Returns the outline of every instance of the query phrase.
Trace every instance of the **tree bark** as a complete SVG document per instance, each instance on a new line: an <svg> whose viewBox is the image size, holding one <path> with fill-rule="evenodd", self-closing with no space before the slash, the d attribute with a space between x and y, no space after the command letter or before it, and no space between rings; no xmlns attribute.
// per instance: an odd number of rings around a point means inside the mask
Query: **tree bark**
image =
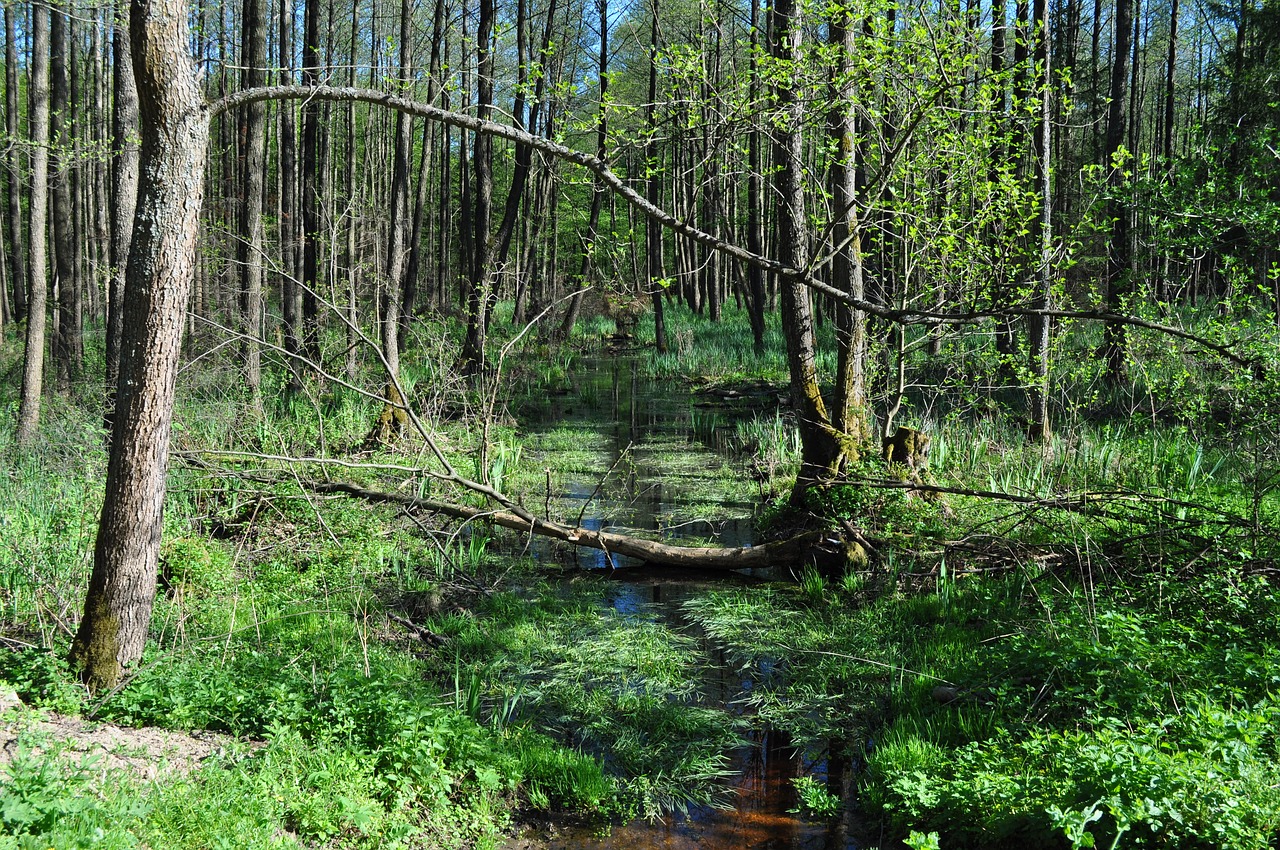
<svg viewBox="0 0 1280 850"><path fill-rule="evenodd" d="M134 0L131 10L131 42L142 130L140 205L127 271L120 390L112 436L104 501L94 553L94 563L83 616L71 650L72 663L93 691L115 688L126 668L142 656L154 598L174 395L183 326L194 268L210 124L189 52L185 0Z"/></svg>
<svg viewBox="0 0 1280 850"><path fill-rule="evenodd" d="M111 267L108 288L106 356L106 389L105 422L109 434L112 426L119 375L120 350L123 328L125 278L130 251L138 192L140 147L136 135L138 131L138 97L130 52L129 5L123 2L117 12L113 35L113 149L111 205L112 210L110 244Z"/></svg>
<svg viewBox="0 0 1280 850"><path fill-rule="evenodd" d="M263 210L265 175L265 132L266 104L247 104L242 114L244 151L241 206L239 212L239 238L237 242L237 260L239 265L242 331L242 355L245 365L245 380L252 408L260 414L262 410L262 383L261 349L263 304L264 246ZM246 89L266 85L266 26L262 0L244 0L242 19L242 84Z"/></svg>
<svg viewBox="0 0 1280 850"><path fill-rule="evenodd" d="M1034 140L1036 189L1040 205L1039 214L1032 231L1039 241L1037 269L1033 309L1047 310L1050 305L1053 275L1051 217L1052 209L1051 156L1052 89L1050 32L1047 0L1034 0L1035 64L1033 90L1037 92L1039 101ZM1028 436L1032 441L1047 442L1052 434L1048 405L1050 372L1049 367L1050 321L1044 314L1029 316L1029 356L1030 378L1028 385Z"/></svg>
<svg viewBox="0 0 1280 850"><path fill-rule="evenodd" d="M5 158L8 171L7 230L10 252L10 277L13 300L13 320L20 321L27 316L27 273L22 234L22 205L21 201L23 185L19 147L11 145ZM18 64L14 17L17 9L7 4L4 8L5 29L6 83L6 130L11 141L19 139Z"/></svg>
<svg viewBox="0 0 1280 850"><path fill-rule="evenodd" d="M834 217L831 240L833 244L832 285L858 299L865 296L864 286L855 143L857 128L853 105L856 94L854 74L856 65L855 32L851 10L837 4L828 23L828 38L832 53L830 96L832 105L828 130L834 153L829 176L829 189ZM866 442L870 439L865 368L867 349L866 314L844 302L836 302L837 365L836 394L833 403L833 426L857 442Z"/></svg>
<svg viewBox="0 0 1280 850"><path fill-rule="evenodd" d="M83 361L83 318L77 267L80 251L75 234L72 181L74 164L72 122L73 103L71 97L69 63L70 44L68 15L65 11L53 10L51 18L51 97L50 104L52 147L50 156L52 225L58 302L58 319L55 331L54 357L57 388L65 394L79 379Z"/></svg>
<svg viewBox="0 0 1280 850"><path fill-rule="evenodd" d="M774 0L771 54L784 71L772 94L780 125L773 130L774 193L778 200L777 243L778 260L790 269L807 267L808 253L804 187L803 104L798 96L803 31L802 12L796 0ZM792 401L796 409L802 446L801 469L797 481L797 492L810 482L833 476L844 461L844 450L821 394L816 365L816 342L809 290L800 279L789 277L779 282L781 317L786 342Z"/></svg>
<svg viewBox="0 0 1280 850"><path fill-rule="evenodd" d="M323 173L320 168L321 109L319 103L307 102L303 108L301 183L302 217L302 273L301 280L302 322L302 347L304 355L313 362L321 363L318 290L320 286L321 206ZM321 0L306 0L305 13L302 78L304 85L319 85L321 64L320 25Z"/></svg>
<svg viewBox="0 0 1280 850"><path fill-rule="evenodd" d="M50 114L49 66L50 10L46 4L33 4L30 73L30 133L32 145L30 223L29 229L30 279L22 386L15 442L20 446L31 445L38 429L43 384L48 284L48 261L46 248Z"/></svg>
<svg viewBox="0 0 1280 850"><path fill-rule="evenodd" d="M1122 146L1126 135L1126 96L1127 70L1132 32L1132 0L1117 0L1114 30L1115 41L1111 77L1110 102L1102 165L1108 175L1108 196L1104 212L1111 225L1106 272L1106 306L1109 311L1117 312L1125 307L1124 302L1131 290L1130 212L1127 204L1119 197L1125 182L1123 165L1117 168L1116 157ZM1128 375L1126 326L1120 323L1108 322L1104 330L1104 352L1107 381L1114 386L1126 380Z"/></svg>
<svg viewBox="0 0 1280 850"><path fill-rule="evenodd" d="M285 348L288 355L289 393L300 391L296 357L302 353L301 332L301 306L299 286L302 272L298 241L297 140L295 109L292 101L281 103L279 110L279 149L280 204L279 227L283 269L280 278L281 301ZM292 0L280 0L279 19L280 80L283 86L292 83L294 17Z"/></svg>
<svg viewBox="0 0 1280 850"><path fill-rule="evenodd" d="M492 173L492 139L487 134L477 133L474 140L472 167L474 174L474 191L471 197L472 259L468 274L467 307L467 330L462 352L463 370L469 375L484 371L486 356L485 347L489 321L490 287L489 273L492 253L490 238L493 182ZM494 61L492 40L494 21L494 0L480 0L476 34L477 56L476 81L476 116L487 121L493 112Z"/></svg>
<svg viewBox="0 0 1280 850"><path fill-rule="evenodd" d="M651 0L648 99L646 107L646 129L648 136L645 149L646 187L646 199L655 206L659 206L661 189L661 165L658 147L656 114L659 37L659 0ZM654 219L646 219L646 269L654 317L656 350L660 353L668 353L668 343L665 325L664 299L667 283L662 257L662 230Z"/></svg>
<svg viewBox="0 0 1280 850"><path fill-rule="evenodd" d="M568 340L579 315L597 238L599 222L606 193L605 188L599 180L593 180L593 192L576 287L578 291L573 296L555 336L559 341ZM608 45L608 0L596 0L599 17L600 36L598 69L600 98L596 130L597 140L597 159L607 163L607 103L609 50Z"/></svg>
<svg viewBox="0 0 1280 850"><path fill-rule="evenodd" d="M403 113L397 113L396 118L392 173L388 251L385 285L382 301L381 336L383 351L390 373L389 378L394 381L399 378L399 351L401 327L400 310L404 286L409 220L409 163L412 156L412 117ZM399 44L399 84L403 89L411 85L412 67L412 0L402 0L401 6Z"/></svg>

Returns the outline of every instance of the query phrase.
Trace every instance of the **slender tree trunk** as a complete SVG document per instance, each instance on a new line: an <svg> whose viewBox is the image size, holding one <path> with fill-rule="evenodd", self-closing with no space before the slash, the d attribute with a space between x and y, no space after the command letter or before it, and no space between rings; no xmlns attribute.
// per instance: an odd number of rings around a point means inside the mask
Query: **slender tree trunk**
<svg viewBox="0 0 1280 850"><path fill-rule="evenodd" d="M294 103L288 100L279 105L279 137L280 207L279 226L283 271L280 282L285 351L289 356L287 364L289 375L288 391L292 393L300 390L298 364L293 358L301 354L301 306L299 286L302 271L299 255L297 216L297 139ZM279 17L280 80L283 86L292 83L294 17L292 0L280 0Z"/></svg>
<svg viewBox="0 0 1280 850"><path fill-rule="evenodd" d="M646 198L654 206L660 205L661 181L661 163L658 149L656 113L659 39L659 0L651 0L650 43L648 94L648 102L646 106L646 124L647 138L645 151L646 173ZM668 283L662 261L662 229L656 220L646 219L646 269L654 316L656 348L659 353L668 353L663 297Z"/></svg>
<svg viewBox="0 0 1280 850"><path fill-rule="evenodd" d="M798 80L802 59L803 23L801 9L796 0L774 0L772 33L772 57L789 72L775 84L772 96L780 121L773 131L774 193L778 200L777 259L788 268L804 268L808 262L807 223L805 215L803 121L804 104L800 101ZM783 330L786 341L792 400L796 410L802 445L801 472L797 479L797 494L806 484L833 475L843 463L844 449L833 426L822 397L817 374L814 320L808 288L795 278L779 281Z"/></svg>
<svg viewBox="0 0 1280 850"><path fill-rule="evenodd" d="M144 136L141 155L141 205L128 264L120 383L103 506L84 614L72 646L71 661L93 691L115 687L125 668L140 659L146 640L155 590L174 394L183 326L195 263L209 126L188 48L186 3L182 0L135 0L131 12L132 47Z"/></svg>
<svg viewBox="0 0 1280 850"><path fill-rule="evenodd" d="M82 309L77 268L80 252L75 235L72 177L74 165L72 123L73 104L71 94L69 63L70 45L68 17L66 11L54 10L51 17L51 111L53 146L50 158L53 238L58 300L58 319L55 336L54 355L57 388L65 393L79 380L83 359Z"/></svg>
<svg viewBox="0 0 1280 850"><path fill-rule="evenodd" d="M1034 142L1036 185L1040 206L1038 219L1031 231L1039 238L1039 259L1036 278L1036 293L1032 304L1036 309L1047 310L1051 304L1052 268L1052 246L1051 217L1052 207L1051 162L1052 87L1050 33L1047 0L1034 0L1035 57L1034 86L1040 101ZM1046 315L1029 317L1029 355L1030 379L1028 384L1029 436L1034 441L1047 442L1052 432L1048 407L1050 320Z"/></svg>
<svg viewBox="0 0 1280 850"><path fill-rule="evenodd" d="M5 157L8 173L7 235L9 243L10 277L13 300L13 319L20 321L27 316L27 273L22 232L22 193L23 185L19 146L11 145ZM5 23L6 89L6 129L10 140L18 140L20 116L19 106L18 65L14 17L17 11L13 5L5 5L4 10Z"/></svg>
<svg viewBox="0 0 1280 850"><path fill-rule="evenodd" d="M556 336L558 340L568 340L579 316L598 234L599 219L602 211L606 193L605 188L597 178L593 183L593 193L577 282L577 291L571 299ZM596 0L599 17L600 38L598 71L600 96L597 124L597 157L602 161L607 161L607 105L609 49L608 44L608 0Z"/></svg>
<svg viewBox="0 0 1280 850"><path fill-rule="evenodd" d="M753 253L762 255L764 248L764 202L761 130L757 120L753 120L748 137L747 214L747 248ZM758 356L764 353L766 294L764 270L751 265L747 271L748 280L747 305L755 352ZM749 99L755 114L760 92L759 46L760 40L760 0L751 0L751 41Z"/></svg>
<svg viewBox="0 0 1280 850"><path fill-rule="evenodd" d="M111 207L114 213L111 220L111 264L108 292L106 354L106 378L107 400L105 408L105 420L109 434L113 419L119 372L120 349L123 327L125 278L133 231L133 221L138 197L140 147L136 135L138 131L138 97L130 52L129 7L123 2L118 10L113 35L113 147Z"/></svg>
<svg viewBox="0 0 1280 850"><path fill-rule="evenodd" d="M407 232L410 226L408 205L409 183L409 163L412 156L412 117L398 112L396 118L392 173L388 251L386 277L382 300L381 333L383 352L390 370L389 378L395 382L399 377L399 343L401 327L400 310L405 274ZM399 47L399 85L405 87L411 85L412 69L412 0L402 0L400 20Z"/></svg>
<svg viewBox="0 0 1280 850"><path fill-rule="evenodd" d="M321 242L321 206L323 174L320 169L320 141L322 115L319 103L307 102L303 108L303 125L301 181L302 197L302 346L304 355L314 363L321 363L319 331L318 291L321 284L319 275ZM320 0L306 0L305 12L302 79L304 85L318 85L320 81L321 50L320 39Z"/></svg>
<svg viewBox="0 0 1280 850"><path fill-rule="evenodd" d="M490 296L488 279L491 256L490 237L493 183L492 174L492 139L485 134L476 133L472 159L474 178L474 193L472 197L472 260L468 275L469 285L467 295L467 330L462 353L464 369L468 374L480 373L485 367L485 348ZM494 61L492 41L494 20L494 0L480 0L476 34L477 54L476 87L476 116L486 120L492 115Z"/></svg>
<svg viewBox="0 0 1280 850"><path fill-rule="evenodd" d="M832 265L832 285L858 299L864 298L863 264L858 206L857 168L855 142L857 130L854 108L856 55L855 32L851 11L837 5L828 24L828 38L833 60L830 93L832 106L828 130L834 153L829 176L829 189L834 216L832 235L834 254ZM836 305L837 367L836 393L833 403L833 426L860 444L869 441L868 412L865 369L867 344L866 314L840 302Z"/></svg>
<svg viewBox="0 0 1280 850"><path fill-rule="evenodd" d="M263 211L265 172L265 102L246 105L242 115L244 148L243 185L239 218L240 233L237 244L242 310L242 354L245 364L245 376L251 405L259 414L262 409L261 381L262 377L260 340L263 334L263 256L264 252ZM244 0L242 20L242 86L247 89L266 85L266 26L262 0Z"/></svg>
<svg viewBox="0 0 1280 850"><path fill-rule="evenodd" d="M49 65L50 11L47 5L33 3L30 72L30 132L32 147L30 221L29 232L30 264L30 282L22 384L15 442L20 446L31 445L38 430L43 383L48 283L48 261L46 248L50 116Z"/></svg>
<svg viewBox="0 0 1280 850"><path fill-rule="evenodd" d="M1124 167L1116 167L1115 158L1124 141L1126 133L1126 84L1128 77L1127 64L1130 52L1132 0L1116 0L1115 39L1111 77L1110 102L1102 164L1108 175L1108 196L1105 215L1111 226L1106 274L1107 308L1116 312L1127 308L1125 302L1131 291L1130 210L1120 197L1124 181ZM1107 368L1106 376L1109 383L1117 385L1125 381L1128 375L1126 326L1119 323L1107 323L1104 330L1104 351Z"/></svg>

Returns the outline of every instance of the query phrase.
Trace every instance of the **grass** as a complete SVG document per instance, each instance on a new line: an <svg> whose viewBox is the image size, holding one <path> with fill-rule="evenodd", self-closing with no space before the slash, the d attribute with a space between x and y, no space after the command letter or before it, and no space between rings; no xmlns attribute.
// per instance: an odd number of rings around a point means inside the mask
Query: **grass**
<svg viewBox="0 0 1280 850"><path fill-rule="evenodd" d="M1268 385L1195 361L1135 331L1135 382L1114 390L1099 381L1095 332L1058 336L1054 404L1057 434L1047 447L1026 442L1007 372L980 333L949 335L937 360L913 344L903 421L933 434L929 481L1038 499L1088 491L1097 498L1070 511L955 494L937 502L856 482L810 492L804 509L829 521L849 518L878 544L881 558L863 574L805 568L795 582L697 593L674 618L642 606L618 610L600 581L546 581L533 566L500 553L505 540L478 527L424 529L402 516L345 501L302 498L294 485L261 486L186 468L172 471L156 613L146 656L126 689L90 702L62 661L86 580L105 458L92 395L49 403L42 448L19 453L0 435L0 622L12 650L0 657L0 678L36 707L130 724L219 731L252 741L187 777L157 784L97 770L33 739L0 781L0 847L489 846L519 807L614 818L721 800L725 755L754 723L783 730L815 757L836 747L859 760L859 805L890 837L960 846L1272 847L1279 832L1279 609L1274 588L1277 469L1275 400ZM582 379L586 357L567 347L552 356L532 337L510 371L541 382L534 398L573 406L574 414L527 434L508 423L492 426L481 472L532 507L569 481L606 479L596 499L622 505L654 481L678 484L682 494L662 521L718 515L755 495L741 465L710 449L744 451L767 493L794 472L799 449L789 417L772 404L745 417L679 405L661 409L679 432L636 439L625 458L598 418L627 413L627 370ZM312 384L286 402L275 371L261 418L225 387L234 364L216 354L182 381L177 448L218 446L281 453L345 455L360 445L379 403L351 392ZM780 334L770 325L766 356L755 357L744 316L730 309L720 324L672 309L673 356L641 355L640 368L661 382L786 384ZM452 461L467 475L480 463L477 402L452 381L455 339L443 328L421 327L425 347L406 356L405 374ZM700 678L712 648L753 683L742 706L707 705ZM369 485L436 494L440 485L401 471L343 471ZM384 613L406 613L448 644L413 642ZM373 462L427 463L421 444L373 452ZM1223 321L1204 310L1163 319L1215 330ZM811 811L829 812L835 804L814 783L800 789ZM873 456L852 472L880 479L886 472ZM574 336L579 345L610 331L600 321ZM764 518L780 519L796 505L776 505Z"/></svg>

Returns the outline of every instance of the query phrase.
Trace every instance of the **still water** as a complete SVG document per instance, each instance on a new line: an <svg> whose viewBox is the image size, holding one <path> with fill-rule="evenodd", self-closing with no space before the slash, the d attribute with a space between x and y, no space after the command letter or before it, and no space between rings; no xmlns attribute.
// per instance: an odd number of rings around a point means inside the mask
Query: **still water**
<svg viewBox="0 0 1280 850"><path fill-rule="evenodd" d="M551 510L588 528L654 533L666 540L696 540L738 546L752 543L753 492L742 459L731 454L732 419L701 409L685 385L643 379L631 358L603 358L582 363L575 371L573 392L527 399L518 415L529 446L548 458L560 451L555 468L563 470L547 500ZM827 764L799 753L782 731L765 728L748 735L747 744L729 754L725 808L698 807L656 822L639 820L607 830L542 825L529 828L515 845L560 850L845 850L855 847L848 813L834 821L813 822L797 814L793 780L799 776L827 777ZM737 671L684 615L681 604L727 582L748 583L789 577L775 574L703 576L645 567L589 549L567 549L536 541L532 552L540 559L605 572L613 579L602 601L624 615L656 618L698 639L704 657L702 703L737 712L746 693L768 679L771 670ZM774 414L776 399L767 396L756 412L746 405L738 414ZM841 775L833 784L847 795L848 775Z"/></svg>

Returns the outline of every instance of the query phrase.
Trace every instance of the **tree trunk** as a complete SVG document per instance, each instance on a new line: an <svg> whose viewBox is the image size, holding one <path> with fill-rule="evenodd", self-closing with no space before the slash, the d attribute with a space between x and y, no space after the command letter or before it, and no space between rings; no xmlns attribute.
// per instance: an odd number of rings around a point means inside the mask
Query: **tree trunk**
<svg viewBox="0 0 1280 850"><path fill-rule="evenodd" d="M122 3L117 13L113 35L113 85L114 89L112 186L111 203L111 265L108 289L106 355L106 389L105 422L110 434L114 414L119 372L120 349L123 327L125 278L132 237L134 216L138 194L140 149L135 137L138 125L138 97L130 53L129 6Z"/></svg>
<svg viewBox="0 0 1280 850"><path fill-rule="evenodd" d="M467 295L467 330L462 353L464 371L468 374L476 374L484 370L486 337L489 320L490 287L489 274L492 247L489 238L491 223L493 182L492 175L492 140L487 134L476 133L471 164L474 174L474 192L471 198L472 260L468 275L469 285ZM480 0L476 34L477 56L476 83L476 116L487 121L492 114L494 77L493 35L494 17L494 0Z"/></svg>
<svg viewBox="0 0 1280 850"><path fill-rule="evenodd" d="M593 193L576 287L577 291L572 298L555 337L561 341L569 339L580 312L598 232L598 227L606 192L604 187L597 178L593 183ZM596 0L599 17L600 36L598 70L600 97L597 124L597 159L607 163L607 103L609 50L608 45L608 0Z"/></svg>
<svg viewBox="0 0 1280 850"><path fill-rule="evenodd" d="M284 339L289 377L288 389L291 394L300 389L296 356L301 355L301 304L299 296L299 284L301 269L298 246L297 207L297 141L295 111L292 100L280 104L279 112L280 240L283 267L280 282ZM289 85L292 81L294 19L292 0L279 0L279 42L281 74L281 84Z"/></svg>
<svg viewBox="0 0 1280 850"><path fill-rule="evenodd" d="M307 102L303 108L301 187L302 191L302 275L301 279L302 321L302 347L304 355L315 364L321 363L318 298L321 239L321 206L323 173L320 169L321 110L319 103ZM320 40L320 0L306 0L305 11L302 79L305 85L318 85L320 80L321 53Z"/></svg>
<svg viewBox="0 0 1280 850"><path fill-rule="evenodd" d="M1032 230L1039 240L1039 256L1033 305L1034 309L1047 310L1050 306L1053 275L1051 267L1052 251L1051 213L1052 209L1051 164L1052 78L1048 0L1034 0L1035 62L1033 90L1037 92L1040 100L1034 139L1036 188L1040 204L1039 216ZM1052 432L1048 408L1050 321L1046 315L1034 315L1029 318L1029 357L1030 377L1028 388L1029 437L1034 441L1047 442Z"/></svg>
<svg viewBox="0 0 1280 850"><path fill-rule="evenodd" d="M1126 307L1125 301L1131 290L1131 255L1128 205L1119 197L1125 181L1123 165L1116 167L1115 158L1125 139L1127 63L1129 58L1132 32L1132 0L1116 0L1115 39L1111 77L1110 102L1102 164L1108 175L1108 195L1105 214L1111 225L1106 273L1106 304L1109 311L1118 312ZM1126 326L1120 323L1108 321L1104 330L1104 354L1107 366L1106 379L1114 386L1126 380L1128 375Z"/></svg>
<svg viewBox="0 0 1280 850"><path fill-rule="evenodd" d="M753 253L762 255L764 248L764 224L763 217L764 203L761 131L756 118L748 132L747 223L747 247ZM764 355L765 311L766 305L765 276L763 270L755 266L749 266L747 272L748 277L747 306L755 353ZM760 0L751 0L751 42L749 99L754 114L760 88L759 47L760 37Z"/></svg>
<svg viewBox="0 0 1280 850"><path fill-rule="evenodd" d="M836 7L828 24L828 39L832 51L831 108L828 130L834 153L830 167L829 188L834 216L831 239L833 244L832 285L860 300L864 297L863 265L858 207L857 167L855 149L857 127L853 104L856 94L853 76L856 68L855 35L852 14L846 8ZM865 372L867 345L866 314L845 303L836 304L837 369L836 394L833 403L833 426L860 444L870 440Z"/></svg>
<svg viewBox="0 0 1280 850"><path fill-rule="evenodd" d="M645 149L646 177L646 199L655 206L660 205L661 179L660 157L658 149L656 112L659 38L659 0L651 0L651 20L648 92L648 102L646 108L646 129L648 136ZM656 350L660 353L667 353L668 349L663 300L667 285L662 259L662 229L654 219L646 219L646 269L654 316Z"/></svg>
<svg viewBox="0 0 1280 850"><path fill-rule="evenodd" d="M116 687L125 668L142 657L155 591L174 395L182 332L196 259L196 245L203 192L209 124L189 52L185 0L134 0L131 11L131 40L143 131L140 206L128 264L120 383L103 504L85 610L70 653L73 665L94 692Z"/></svg>
<svg viewBox="0 0 1280 850"><path fill-rule="evenodd" d="M772 57L794 77L776 83L772 95L780 121L773 132L774 193L778 200L777 242L778 260L789 268L806 268L808 256L804 185L803 102L798 98L803 36L802 13L796 0L774 0L772 36ZM801 470L797 480L797 493L805 484L835 475L844 461L844 447L831 423L820 389L816 365L816 343L809 289L797 278L789 277L779 282L783 330L786 341L792 400L795 405L802 445Z"/></svg>
<svg viewBox="0 0 1280 850"><path fill-rule="evenodd" d="M412 117L398 112L396 116L391 188L389 235L385 284L382 297L381 336L384 356L388 364L390 380L397 381L399 377L399 346L401 323L399 312L404 284L406 257L406 239L409 226L409 163L412 156ZM402 0L399 39L399 86L405 87L411 86L412 68L412 0Z"/></svg>
<svg viewBox="0 0 1280 850"><path fill-rule="evenodd" d="M49 62L50 10L46 4L33 4L30 73L30 133L32 145L30 221L29 229L30 279L23 377L15 442L20 446L30 445L35 438L39 422L43 382L48 284L48 262L46 246L49 148Z"/></svg>
<svg viewBox="0 0 1280 850"><path fill-rule="evenodd" d="M244 147L243 184L239 222L240 231L237 245L242 313L242 353L245 363L245 377L251 405L260 414L262 410L261 382L262 378L261 358L264 236L262 219L265 176L265 127L266 107L264 103L248 104L242 113ZM247 89L266 85L266 30L263 0L243 0L242 86Z"/></svg>
<svg viewBox="0 0 1280 850"><path fill-rule="evenodd" d="M11 145L5 157L8 171L7 230L10 252L10 277L13 300L13 318L19 322L27 316L27 284L26 261L23 257L22 217L21 200L23 184L20 163L20 151L17 145ZM17 11L13 5L5 5L4 10L5 25L6 87L6 130L11 140L18 140L20 116L18 97L19 91L17 71L18 65L14 17Z"/></svg>
<svg viewBox="0 0 1280 850"><path fill-rule="evenodd" d="M70 88L70 46L68 15L63 10L53 10L51 20L51 88L52 152L50 158L52 223L58 302L58 313L54 349L57 388L65 394L79 379L83 361L82 309L77 266L81 252L75 236L72 179L74 164L72 122L73 105Z"/></svg>

